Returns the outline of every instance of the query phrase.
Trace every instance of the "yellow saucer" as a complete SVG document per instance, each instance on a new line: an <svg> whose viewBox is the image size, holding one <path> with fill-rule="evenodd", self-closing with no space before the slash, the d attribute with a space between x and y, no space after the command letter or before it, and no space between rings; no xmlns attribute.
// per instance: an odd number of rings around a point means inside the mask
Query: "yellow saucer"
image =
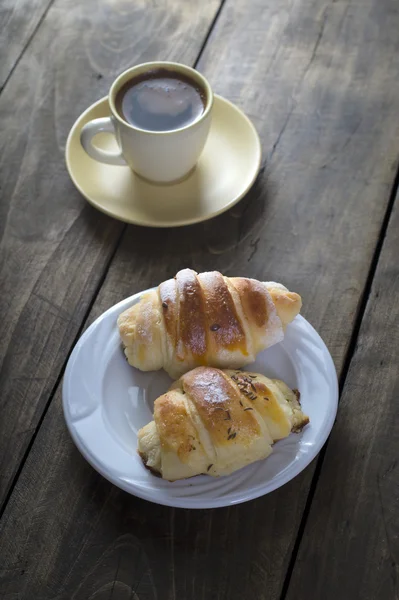
<svg viewBox="0 0 399 600"><path fill-rule="evenodd" d="M128 167L103 164L90 158L80 145L80 131L84 124L95 118L108 116L110 112L107 98L101 99L86 110L76 121L69 134L66 146L66 164L71 178L78 190L93 206L110 216L129 223L155 227L171 227L192 224L209 219L227 210L240 200L252 185L260 168L261 158L261 148L258 135L252 123L236 106L215 94L211 129L204 150L196 167L186 179L178 183L166 185L153 184L138 177ZM96 144L103 149L115 150L116 142L112 134L99 134L95 139Z"/></svg>

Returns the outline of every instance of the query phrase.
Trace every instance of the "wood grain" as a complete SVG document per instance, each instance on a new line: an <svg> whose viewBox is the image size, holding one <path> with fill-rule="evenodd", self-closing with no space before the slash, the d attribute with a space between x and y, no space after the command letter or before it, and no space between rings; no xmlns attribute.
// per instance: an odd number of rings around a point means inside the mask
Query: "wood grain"
<svg viewBox="0 0 399 600"><path fill-rule="evenodd" d="M226 215L200 226L164 231L128 227L90 315L89 322L116 301L169 277L184 265L201 270L217 268L228 275L246 275L262 279L280 280L304 296L304 314L317 327L331 349L340 374L393 182L399 154L399 112L398 13L395 0L366 0L360 4L343 1L326 5L323 1L279 2L227 0L199 65L218 91L241 105L254 120L262 139L266 161L257 184L249 196ZM279 598L313 474L313 466L282 489L246 505L210 511L183 511L154 506L120 492L97 475L80 457L64 428L59 389L36 439L2 520L3 560L0 591L6 599L38 596L42 599L142 598L228 599L251 598L274 600Z"/></svg>
<svg viewBox="0 0 399 600"><path fill-rule="evenodd" d="M133 63L161 57L194 63L218 6L217 0L208 0L197 7L183 1L167 0L150 5L145 2L93 0L83 2L60 0L49 11L29 49L25 54L0 97L0 120L7 125L0 142L0 179L2 183L2 202L0 206L0 377L0 506L36 428L65 360L119 239L123 225L102 215L87 205L70 182L64 164L64 146L69 129L82 110L105 93L116 74ZM197 38L192 39L193 27Z"/></svg>
<svg viewBox="0 0 399 600"><path fill-rule="evenodd" d="M339 415L329 442L321 474L289 588L288 600L317 599L367 600L399 598L399 491L398 462L399 446L398 375L399 353L399 272L397 256L399 245L399 203L397 199L379 262L356 347L341 400Z"/></svg>
<svg viewBox="0 0 399 600"><path fill-rule="evenodd" d="M3 0L0 4L0 27L1 31L0 40L0 90L2 89L7 79L26 48L29 44L30 39L34 34L36 30L51 4L54 0Z"/></svg>
<svg viewBox="0 0 399 600"><path fill-rule="evenodd" d="M114 487L95 472L82 458L69 437L62 418L61 397L60 391L51 406L28 459L24 471L0 524L2 547L0 562L0 599L5 600L39 597L43 600L72 600L103 599L128 600L134 591L140 600L171 598L190 600L200 598L209 599L238 597L236 587L239 580L241 597L252 598L253 590L261 590L265 577L271 581L276 575L273 571L273 556L268 555L270 540L274 540L274 555L283 554L286 550L283 542L287 524L287 516L298 510L288 521L299 519L303 508L292 502L290 495L299 492L292 482L274 494L273 514L264 513L268 505L261 501L227 509L193 511L157 506L130 496ZM305 487L301 495L305 497Z"/></svg>

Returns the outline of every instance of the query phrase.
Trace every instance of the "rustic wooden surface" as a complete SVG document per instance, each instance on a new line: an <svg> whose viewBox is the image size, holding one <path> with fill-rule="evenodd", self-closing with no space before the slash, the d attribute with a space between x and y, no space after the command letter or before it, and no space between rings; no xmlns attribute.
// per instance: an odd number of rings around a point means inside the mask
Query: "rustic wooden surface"
<svg viewBox="0 0 399 600"><path fill-rule="evenodd" d="M398 370L399 360L399 270L398 261L399 239L399 204L397 200L385 240L341 400L338 418L329 442L289 588L288 600L301 598L331 600L338 598L360 598L367 600L399 598L399 414L398 406L399 390Z"/></svg>
<svg viewBox="0 0 399 600"><path fill-rule="evenodd" d="M0 27L1 31L0 40L0 90L1 90L24 51L29 44L36 31L51 5L53 0L3 0L0 4Z"/></svg>
<svg viewBox="0 0 399 600"><path fill-rule="evenodd" d="M156 58L161 53L169 58L194 63L219 5L218 0L203 1L197 8L183 1L167 1L145 8L144 3L58 0L51 8L0 97L0 121L8 125L0 143L0 180L2 184L2 202L0 208L0 244L1 252L0 275L0 360L2 364L0 375L0 507L57 383L67 356L96 294L123 229L123 224L104 216L87 205L69 180L64 163L64 145L70 127L86 106L105 94L116 75L132 63ZM197 32L196 39L191 38L193 27Z"/></svg>
<svg viewBox="0 0 399 600"><path fill-rule="evenodd" d="M301 1L225 0L209 39L205 36L219 5L210 2L197 13L185 3L172 2L141 12L148 26L140 25L132 53L125 45L133 36L120 37L121 23L127 24L126 2L109 2L93 16L88 3L71 11L71 2L55 2L0 97L0 105L15 133L26 103L5 109L28 75L36 82L39 71L44 79L37 96L30 134L18 132L13 162L19 168L10 173L11 155L4 150L0 164L11 179L6 199L17 189L17 197L0 212L17 215L4 229L2 250L8 250L0 281L5 283L2 351L7 353L3 365L1 394L5 398L0 419L0 456L5 456L1 470L5 494L19 465L21 469L1 521L0 597L6 599L170 599L321 598L329 585L330 598L393 598L398 519L395 513L394 455L397 450L393 399L388 395L394 384L394 360L379 317L369 320L377 300L370 288L391 206L399 155L399 37L399 14L395 0L366 0L362 3ZM99 476L83 461L67 434L61 410L60 377L69 350L79 330L115 302L174 274L182 265L282 281L305 297L304 314L326 339L345 387L342 413L324 459L275 493L242 506L210 511L184 511L155 506L122 493ZM76 114L107 87L92 74L109 63L107 85L118 70L157 52L193 63L205 41L198 66L218 91L241 106L253 120L261 136L265 160L259 180L248 197L227 214L202 225L176 230L151 230L117 224L85 206L66 178L58 151ZM365 381L371 361L380 352L387 370L384 403L368 425L366 411L359 416L362 387L369 385L374 392L365 403L372 408L379 384ZM374 286L381 279L394 295L396 219L391 222ZM94 85L82 91L73 107L64 104L62 93L83 76ZM40 61L60 22L68 23L54 52ZM379 514L378 529L367 538L363 531L375 504ZM368 341L364 351L352 355L367 298L368 308L359 339ZM380 473L380 497L367 477L366 465ZM61 124L43 131L46 114L55 115L54 101ZM34 140L52 165L45 173L34 149ZM113 54L103 38L114 31L119 50ZM180 35L168 35L172 11L180 26ZM82 61L62 66L66 48ZM348 479L343 499L339 496L341 468ZM395 306L393 297L380 304L382 313ZM348 555L360 571L353 583ZM350 510L353 516L341 532L343 515ZM385 457L385 422L391 445ZM372 355L366 352L375 337L378 343ZM352 395L358 378L360 387L352 407ZM354 501L356 480L362 495ZM36 285L42 298L36 307ZM54 77L59 85L47 88ZM333 501L331 515L325 505ZM373 576L376 562L381 572Z"/></svg>

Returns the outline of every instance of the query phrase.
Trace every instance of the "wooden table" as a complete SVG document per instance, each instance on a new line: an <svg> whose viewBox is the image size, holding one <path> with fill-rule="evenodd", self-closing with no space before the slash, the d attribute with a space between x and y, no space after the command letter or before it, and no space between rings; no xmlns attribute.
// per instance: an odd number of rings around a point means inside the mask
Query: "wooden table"
<svg viewBox="0 0 399 600"><path fill-rule="evenodd" d="M399 6L397 0L204 0L192 3L187 0L3 0L0 75L1 156L0 373L0 598L6 600L255 600L391 600L399 598L399 346L399 201L397 194L399 150ZM334 357L342 393L337 421L322 454L295 480L264 498L231 508L193 511L161 507L129 496L103 479L83 460L66 431L61 406L61 380L72 347L86 326L113 303L168 278L184 266L283 282L304 297L303 315L318 329ZM115 75L132 64L159 58L192 64L207 76L216 91L237 104L251 117L261 136L264 160L260 176L251 193L230 212L204 224L180 229L156 230L128 226L104 216L88 205L74 188L66 172L63 155L67 134L77 116L92 102L105 95Z"/></svg>

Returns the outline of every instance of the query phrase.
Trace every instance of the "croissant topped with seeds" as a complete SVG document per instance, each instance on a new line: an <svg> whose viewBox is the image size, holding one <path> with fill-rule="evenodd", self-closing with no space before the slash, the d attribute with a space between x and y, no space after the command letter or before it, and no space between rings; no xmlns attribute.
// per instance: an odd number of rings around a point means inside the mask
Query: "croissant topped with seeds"
<svg viewBox="0 0 399 600"><path fill-rule="evenodd" d="M302 429L310 421L301 409L298 390L292 390L282 381L268 378L260 374L229 370L224 371L207 367L199 367L187 373L174 383L169 391L155 401L154 420L140 430L138 434L138 451L146 467L154 473L170 481L186 478L201 474L216 476L227 475L255 461L265 458L271 453L274 442Z"/></svg>

